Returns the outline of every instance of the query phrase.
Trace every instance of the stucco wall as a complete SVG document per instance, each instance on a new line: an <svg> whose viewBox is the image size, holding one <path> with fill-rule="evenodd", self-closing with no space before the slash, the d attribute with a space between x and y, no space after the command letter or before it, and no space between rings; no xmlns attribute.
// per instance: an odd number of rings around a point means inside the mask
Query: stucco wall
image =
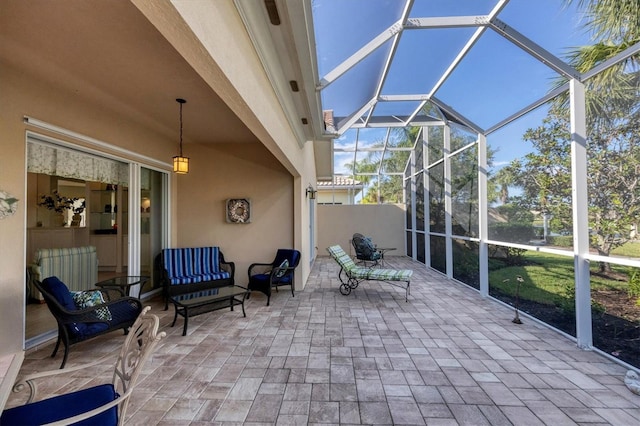
<svg viewBox="0 0 640 426"><path fill-rule="evenodd" d="M308 236L296 235L297 229L308 226L307 214L302 206L294 207L294 199L304 200L304 185L299 177L293 177L258 141L244 144L223 144L203 146L190 146L188 155L193 159L190 174L181 176L171 175L176 203L172 206L174 221L172 242L179 246L194 246L215 243L222 247L228 259L236 262L238 283L245 284L248 265L253 262L271 260L277 247L294 247L296 238L299 246L308 244ZM53 85L21 73L4 64L1 68L0 90L4 100L0 105L0 127L2 154L0 161L2 173L0 188L16 196L22 203L26 199L25 132L29 129L47 135L45 131L31 128L23 122L23 116L28 115L85 135L161 160L169 160L175 153L175 141L166 139L116 113L67 92L56 89ZM0 277L0 308L4 321L0 322L0 354L21 350L23 343L23 326L24 306L26 208L20 203L18 214L0 221L0 266L3 272ZM224 200L232 197L250 197L253 204L252 222L247 225L226 224L224 213ZM311 146L300 153L308 162L313 160ZM298 274L298 288L310 269L305 265L305 274ZM48 133L52 137L70 142L77 142L62 136ZM302 223L299 228L294 227L294 216ZM312 254L304 250L307 263Z"/></svg>
<svg viewBox="0 0 640 426"><path fill-rule="evenodd" d="M404 228L404 217L405 211L403 205L385 204L372 206L364 205L318 205L318 255L327 255L326 248L335 244L340 244L345 251L350 252L350 240L353 234L357 232L371 237L376 244L381 247L394 247L398 249L388 253L384 256L405 255Z"/></svg>
<svg viewBox="0 0 640 426"><path fill-rule="evenodd" d="M240 119L251 127L257 139L236 145L227 144L195 146L190 144L185 154L191 157L191 173L185 176L170 174L171 190L172 244L182 246L215 243L220 245L229 259L236 262L238 282L242 284L249 262L270 260L275 249L280 246L299 247L304 254L297 280L298 287L307 279L313 254L309 249L309 210L304 191L309 182L316 182L312 142L301 147L294 137L271 89L263 86L267 80L263 75L259 80L260 91L249 90L261 69L257 66L240 66L247 62L256 63L255 52L246 46L247 38L241 25L230 26L241 34L222 37L244 41L243 51L217 55L216 59L237 70L234 81L245 82L239 93L249 93L249 99L242 99L226 79L203 78L216 90L226 93L225 101L235 101L235 108L246 115ZM49 74L46 67L41 67L37 77L21 69L13 69L8 58L0 57L0 91L2 98L0 105L0 190L7 191L24 202L26 196L25 133L26 129L37 130L25 124L22 118L27 115L110 144L130 150L167 165L176 153L175 135L168 136L166 128L156 129L152 120L136 121L129 106L117 102L104 93L96 93L90 82L71 78L62 70ZM21 350L23 345L26 209L20 204L18 214L0 221L0 308L3 320L0 324L0 355ZM224 220L223 202L228 197L246 196L252 198L254 209L253 223L247 226L227 224ZM56 134L38 130L42 134L84 145ZM174 23L169 20L162 24L171 29ZM193 53L185 47L185 57ZM264 127L258 118L268 120ZM131 72L148 72L132 68ZM87 52L87 59L96 52ZM234 12L227 7L223 12Z"/></svg>
<svg viewBox="0 0 640 426"><path fill-rule="evenodd" d="M296 275L297 286L301 286L309 275L311 262L314 256L309 249L309 210L305 200L305 189L309 183L316 181L315 161L312 141L301 141L296 138L267 76L233 1L229 0L205 0L196 2L188 0L175 0L170 3L131 0L145 16L180 53L201 78L211 86L220 97L251 131L266 149L263 153L268 160L275 158L290 175L293 195L292 215L281 219L292 220L293 246L300 249L302 253L300 269ZM251 182L248 186L259 184L261 178L242 168L231 172L230 179L234 180L233 187L237 181L235 176L240 173L247 173ZM263 238L257 234L254 238Z"/></svg>
<svg viewBox="0 0 640 426"><path fill-rule="evenodd" d="M189 174L178 177L178 239L177 246L219 245L227 260L236 262L236 284L247 285L247 269L251 263L272 261L277 248L294 248L293 225L293 204L294 192L293 178L262 145L255 143L193 147L190 155L195 158L208 158L207 162L199 167L194 166ZM251 223L243 224L227 223L225 217L225 201L229 198L251 198Z"/></svg>
<svg viewBox="0 0 640 426"><path fill-rule="evenodd" d="M319 190L317 196L317 203L336 204L341 204L345 205L349 204L353 204L352 199L354 197L350 197L350 193L346 190L340 189L335 190Z"/></svg>
<svg viewBox="0 0 640 426"><path fill-rule="evenodd" d="M3 100L0 104L0 145L2 154L0 158L0 189L8 192L20 199L19 210L15 215L0 221L0 311L3 319L0 323L0 354L18 351L23 347L25 280L26 262L25 258L26 212L25 206L26 194L26 130L33 130L39 133L64 140L62 136L36 129L25 124L22 118L27 115L112 144L123 146L140 154L161 159L170 159L173 154L175 143L164 138L152 130L131 121L125 116L92 103L76 93L62 90L52 82L40 80L0 62L0 90ZM133 140L137 141L134 147L126 145Z"/></svg>

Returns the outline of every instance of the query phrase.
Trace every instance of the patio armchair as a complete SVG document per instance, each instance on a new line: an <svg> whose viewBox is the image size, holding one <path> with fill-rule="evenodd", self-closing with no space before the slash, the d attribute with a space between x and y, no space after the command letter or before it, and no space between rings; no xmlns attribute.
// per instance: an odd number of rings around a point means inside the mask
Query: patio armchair
<svg viewBox="0 0 640 426"><path fill-rule="evenodd" d="M299 250L287 249L278 249L274 260L269 263L254 263L249 266L248 270L249 282L248 286L249 292L247 298L249 298L252 290L263 292L267 297L267 307L270 303L271 290L275 287L277 292L279 286L283 286L290 285L292 296L294 298L295 270L299 263L301 256Z"/></svg>
<svg viewBox="0 0 640 426"><path fill-rule="evenodd" d="M371 262L372 267L377 265L383 257L383 253L377 250L376 246L372 242L371 238L366 237L359 233L354 233L352 237L352 244L356 253L356 259L365 266L367 266L367 262Z"/></svg>
<svg viewBox="0 0 640 426"><path fill-rule="evenodd" d="M34 373L19 380L14 386L14 392L20 392L28 387L30 392L27 404L4 410L0 418L0 425L38 425L54 423L59 424L100 425L123 425L129 401L143 366L155 349L160 340L166 336L164 332L158 333L159 321L156 315L146 315L150 307L146 307L133 324L116 360L111 383L102 384L46 399L34 402L37 398L37 380L83 370L86 377L92 377L99 368L107 362L106 357L96 361L64 370L57 370Z"/></svg>
<svg viewBox="0 0 640 426"><path fill-rule="evenodd" d="M126 334L142 310L142 305L139 299L132 297L122 297L111 300L107 291L96 290L72 293L64 283L54 276L46 278L42 283L34 280L34 283L43 296L48 308L57 322L58 328L58 338L51 357L54 358L62 342L64 346L64 355L60 369L64 368L68 357L69 346L118 329L123 329Z"/></svg>

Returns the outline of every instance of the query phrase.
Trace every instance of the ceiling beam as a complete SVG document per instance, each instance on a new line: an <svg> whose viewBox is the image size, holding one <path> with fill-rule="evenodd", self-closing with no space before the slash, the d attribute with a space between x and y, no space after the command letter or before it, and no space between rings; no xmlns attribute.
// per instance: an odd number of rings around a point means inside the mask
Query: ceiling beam
<svg viewBox="0 0 640 426"><path fill-rule="evenodd" d="M326 74L321 80L317 90L322 90L332 83L338 78L356 65L370 54L389 40L401 31L403 26L402 18L400 19L373 39L368 43L340 64Z"/></svg>
<svg viewBox="0 0 640 426"><path fill-rule="evenodd" d="M495 17L491 21L490 26L493 30L541 62L560 74L568 78L581 79L581 74L574 68L511 27L509 25Z"/></svg>

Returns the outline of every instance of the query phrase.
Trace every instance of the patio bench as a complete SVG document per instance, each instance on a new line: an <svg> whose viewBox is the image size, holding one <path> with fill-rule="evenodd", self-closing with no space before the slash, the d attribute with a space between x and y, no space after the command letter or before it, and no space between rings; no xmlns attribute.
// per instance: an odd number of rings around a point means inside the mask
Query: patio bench
<svg viewBox="0 0 640 426"><path fill-rule="evenodd" d="M360 282L367 281L376 281L385 282L391 285L405 289L405 301L408 301L408 296L410 293L410 280L414 270L402 269L386 269L359 267L355 264L352 258L338 245L327 247L327 250L333 259L339 264L341 268L338 276L341 282L340 289L341 294L346 295L350 294L351 290L357 288Z"/></svg>
<svg viewBox="0 0 640 426"><path fill-rule="evenodd" d="M222 251L217 246L207 247L170 248L162 250L161 263L162 261L163 289L165 300L165 310L167 310L170 297L195 292L234 285L235 263L225 261Z"/></svg>

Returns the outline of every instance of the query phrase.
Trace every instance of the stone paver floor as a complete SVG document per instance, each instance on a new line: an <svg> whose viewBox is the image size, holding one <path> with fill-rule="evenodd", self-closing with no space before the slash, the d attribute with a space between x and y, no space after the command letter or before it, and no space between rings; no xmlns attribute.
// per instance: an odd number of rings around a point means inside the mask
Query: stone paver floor
<svg viewBox="0 0 640 426"><path fill-rule="evenodd" d="M283 424L530 425L640 425L640 398L626 389L623 380L626 369L595 352L579 350L574 342L524 316L522 325L512 324L513 310L493 301L481 298L476 291L452 282L406 258L389 257L387 267L415 269L408 304L404 300L404 290L381 283L364 283L347 297L338 293L337 264L327 256L317 258L306 288L292 296L286 287L273 294L269 308L263 295L255 292L246 304L246 319L239 310L221 310L191 318L187 336L182 337L182 319L172 329L173 310L165 311L159 298L144 302L161 318L161 327L168 335L145 368L127 413L127 425ZM124 337L117 332L71 347L69 367L118 351ZM110 380L111 365L92 375L51 380L41 385L42 396L67 392L78 387ZM50 359L51 344L28 352L21 373L59 368L60 356ZM11 396L6 407L20 404L22 396Z"/></svg>

